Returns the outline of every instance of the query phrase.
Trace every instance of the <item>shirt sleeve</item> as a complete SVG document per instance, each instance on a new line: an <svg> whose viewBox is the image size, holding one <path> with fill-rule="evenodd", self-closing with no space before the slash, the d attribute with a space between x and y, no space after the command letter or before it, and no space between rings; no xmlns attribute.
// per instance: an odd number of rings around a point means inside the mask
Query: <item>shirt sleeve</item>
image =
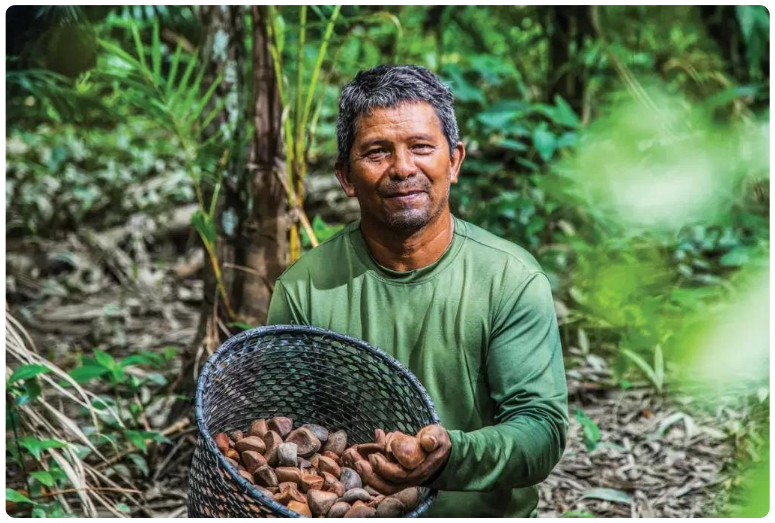
<svg viewBox="0 0 775 523"><path fill-rule="evenodd" d="M277 279L270 302L266 325L288 325L290 324L303 325L307 324L300 307L294 301L281 281Z"/></svg>
<svg viewBox="0 0 775 523"><path fill-rule="evenodd" d="M469 432L449 430L452 446L449 459L444 469L428 486L442 490L485 491L502 488L519 488L534 485L544 480L560 459L564 450L568 425L567 387L559 333L549 281L543 273L534 273L504 301L494 319L486 363L486 372L491 398L496 406L495 425Z"/></svg>

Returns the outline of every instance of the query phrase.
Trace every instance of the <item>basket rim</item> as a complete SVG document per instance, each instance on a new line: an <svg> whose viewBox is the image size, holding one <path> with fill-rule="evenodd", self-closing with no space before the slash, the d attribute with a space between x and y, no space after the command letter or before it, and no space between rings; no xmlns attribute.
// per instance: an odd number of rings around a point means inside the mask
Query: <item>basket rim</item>
<svg viewBox="0 0 775 523"><path fill-rule="evenodd" d="M263 493L239 474L238 470L226 460L225 456L218 450L213 437L206 429L203 408L205 379L212 371L221 358L235 346L250 338L266 335L292 333L323 335L339 341L343 341L369 352L383 360L387 365L408 379L420 394L423 401L429 410L434 424L439 424L440 420L434 404L424 387L416 376L395 358L380 349L352 336L314 326L285 324L281 325L261 326L246 330L227 339L206 361L198 378L195 397L195 417L199 436L203 438L206 450L216 455L220 464L230 475L240 488L252 498L284 517L301 518L305 517L289 509ZM437 495L438 489L429 489L429 496L403 518L414 518L426 511Z"/></svg>

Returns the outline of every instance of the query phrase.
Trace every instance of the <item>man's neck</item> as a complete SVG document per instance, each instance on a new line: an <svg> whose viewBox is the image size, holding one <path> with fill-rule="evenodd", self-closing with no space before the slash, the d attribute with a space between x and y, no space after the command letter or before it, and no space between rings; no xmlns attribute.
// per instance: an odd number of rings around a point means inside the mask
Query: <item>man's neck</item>
<svg viewBox="0 0 775 523"><path fill-rule="evenodd" d="M396 235L394 231L390 231L363 220L360 226L361 232L370 251L375 260L382 266L395 271L405 272L429 266L440 258L452 241L454 233L454 221L449 210L445 210L438 219L419 231L408 236Z"/></svg>

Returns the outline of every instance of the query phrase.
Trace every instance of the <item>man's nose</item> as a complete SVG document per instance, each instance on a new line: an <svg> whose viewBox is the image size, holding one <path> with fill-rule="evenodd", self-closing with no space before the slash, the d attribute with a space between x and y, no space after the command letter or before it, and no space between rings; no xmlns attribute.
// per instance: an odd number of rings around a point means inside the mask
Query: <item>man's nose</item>
<svg viewBox="0 0 775 523"><path fill-rule="evenodd" d="M395 152L393 156L393 160L389 174L392 179L405 179L416 174L417 174L417 168L414 163L411 155L409 151L400 147Z"/></svg>

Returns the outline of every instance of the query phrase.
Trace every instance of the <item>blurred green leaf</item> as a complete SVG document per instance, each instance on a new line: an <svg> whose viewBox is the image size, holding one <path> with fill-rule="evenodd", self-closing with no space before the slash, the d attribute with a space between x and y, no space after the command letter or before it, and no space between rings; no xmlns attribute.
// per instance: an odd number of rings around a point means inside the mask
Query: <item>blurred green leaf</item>
<svg viewBox="0 0 775 523"><path fill-rule="evenodd" d="M598 425L581 410L577 407L574 407L574 418L579 422L582 427L583 437L587 452L591 452L596 449L601 438L601 434Z"/></svg>
<svg viewBox="0 0 775 523"><path fill-rule="evenodd" d="M660 393L662 391L664 375L662 370L656 369L651 365L641 356L629 349L621 349L621 353L638 367L646 376L649 380L657 389ZM661 362L661 348L658 354L660 354L659 358ZM655 358L657 357L655 351Z"/></svg>
<svg viewBox="0 0 775 523"><path fill-rule="evenodd" d="M30 379L40 374L51 372L49 368L44 365L36 364L26 364L15 370L8 382L8 385L15 383L17 381Z"/></svg>
<svg viewBox="0 0 775 523"><path fill-rule="evenodd" d="M117 367L116 363L112 356L100 349L94 349L95 358L98 364L101 365L107 369L112 370Z"/></svg>
<svg viewBox="0 0 775 523"><path fill-rule="evenodd" d="M30 499L16 490L10 488L6 488L6 498L7 502L22 503L29 503L35 505L39 504L38 503Z"/></svg>
<svg viewBox="0 0 775 523"><path fill-rule="evenodd" d="M99 365L87 365L85 366L77 367L70 371L69 374L77 383L85 383L91 380L102 376L110 372L109 368Z"/></svg>
<svg viewBox="0 0 775 523"><path fill-rule="evenodd" d="M216 238L216 231L215 226L211 219L199 210L196 210L192 216L192 224L196 231L201 235L203 239L211 245L214 245Z"/></svg>
<svg viewBox="0 0 775 523"><path fill-rule="evenodd" d="M41 452L44 450L55 448L65 448L69 443L59 440L46 438L42 439L32 436L26 436L19 438L18 443L30 452L36 460L40 460Z"/></svg>
<svg viewBox="0 0 775 523"><path fill-rule="evenodd" d="M565 518L593 518L596 516L591 512L586 510L582 511L570 510L572 511L567 511L560 517Z"/></svg>
<svg viewBox="0 0 775 523"><path fill-rule="evenodd" d="M128 455L130 459L134 465L143 475L143 476L148 477L149 473L148 465L146 459L141 455L136 453L132 453Z"/></svg>
<svg viewBox="0 0 775 523"><path fill-rule="evenodd" d="M555 136L548 128L547 124L543 123L533 131L533 143L541 158L546 162L551 161L557 146Z"/></svg>
<svg viewBox="0 0 775 523"><path fill-rule="evenodd" d="M621 490L606 488L594 488L584 492L580 499L598 499L615 503L626 504L633 503L633 498L629 495Z"/></svg>
<svg viewBox="0 0 775 523"><path fill-rule="evenodd" d="M50 487L54 485L55 481L51 474L46 471L33 471L29 474L43 485L47 487Z"/></svg>
<svg viewBox="0 0 775 523"><path fill-rule="evenodd" d="M227 325L230 327L241 328L239 329L248 330L254 328L254 326L250 324L242 322L231 322Z"/></svg>

